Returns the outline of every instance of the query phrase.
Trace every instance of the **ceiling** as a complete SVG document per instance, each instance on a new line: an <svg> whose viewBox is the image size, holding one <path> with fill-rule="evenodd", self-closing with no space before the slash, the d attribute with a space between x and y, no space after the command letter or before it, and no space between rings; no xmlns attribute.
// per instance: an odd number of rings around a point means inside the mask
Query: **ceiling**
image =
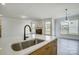
<svg viewBox="0 0 79 59"><path fill-rule="evenodd" d="M65 16L65 11L66 7L68 10L68 15L79 14L79 4L77 3L6 3L5 5L1 5L0 3L0 14L3 14L1 15L9 17L22 18L19 16L27 16L29 18L40 19L47 18L51 17L55 19L56 18L57 18Z"/></svg>

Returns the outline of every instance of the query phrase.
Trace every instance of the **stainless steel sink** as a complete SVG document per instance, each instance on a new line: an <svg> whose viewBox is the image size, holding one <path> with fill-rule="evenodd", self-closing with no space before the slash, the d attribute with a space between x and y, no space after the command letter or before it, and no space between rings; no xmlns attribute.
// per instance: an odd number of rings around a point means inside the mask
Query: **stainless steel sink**
<svg viewBox="0 0 79 59"><path fill-rule="evenodd" d="M45 40L37 39L33 39L35 40L31 40L23 42L12 44L12 46L11 46L14 51L19 51L23 49L27 48L40 43L44 41Z"/></svg>

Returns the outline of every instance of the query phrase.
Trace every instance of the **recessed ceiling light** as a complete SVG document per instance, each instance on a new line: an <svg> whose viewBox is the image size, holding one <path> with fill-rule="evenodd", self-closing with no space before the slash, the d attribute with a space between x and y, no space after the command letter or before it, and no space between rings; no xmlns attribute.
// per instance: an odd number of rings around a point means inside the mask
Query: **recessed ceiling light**
<svg viewBox="0 0 79 59"><path fill-rule="evenodd" d="M27 16L21 16L21 18L27 18Z"/></svg>
<svg viewBox="0 0 79 59"><path fill-rule="evenodd" d="M3 16L1 13L0 16Z"/></svg>
<svg viewBox="0 0 79 59"><path fill-rule="evenodd" d="M5 3L1 3L1 5L5 5Z"/></svg>

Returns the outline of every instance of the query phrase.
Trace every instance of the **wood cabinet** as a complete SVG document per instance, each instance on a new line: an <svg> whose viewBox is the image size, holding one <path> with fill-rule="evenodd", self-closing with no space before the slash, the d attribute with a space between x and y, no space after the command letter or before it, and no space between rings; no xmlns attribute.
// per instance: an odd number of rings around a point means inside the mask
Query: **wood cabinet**
<svg viewBox="0 0 79 59"><path fill-rule="evenodd" d="M57 53L57 40L55 40L47 44L41 48L31 53L31 55L56 55Z"/></svg>
<svg viewBox="0 0 79 59"><path fill-rule="evenodd" d="M57 55L57 39L53 41L52 44L53 48L52 46L52 55Z"/></svg>

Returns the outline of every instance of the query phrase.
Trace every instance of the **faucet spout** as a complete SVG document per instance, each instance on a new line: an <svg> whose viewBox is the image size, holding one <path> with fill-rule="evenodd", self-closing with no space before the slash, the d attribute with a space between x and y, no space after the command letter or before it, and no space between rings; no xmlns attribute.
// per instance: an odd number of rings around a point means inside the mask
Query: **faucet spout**
<svg viewBox="0 0 79 59"><path fill-rule="evenodd" d="M29 25L25 25L24 28L24 40L27 40L25 39L29 37L26 37L26 27L29 27L29 31L31 32L31 27Z"/></svg>

